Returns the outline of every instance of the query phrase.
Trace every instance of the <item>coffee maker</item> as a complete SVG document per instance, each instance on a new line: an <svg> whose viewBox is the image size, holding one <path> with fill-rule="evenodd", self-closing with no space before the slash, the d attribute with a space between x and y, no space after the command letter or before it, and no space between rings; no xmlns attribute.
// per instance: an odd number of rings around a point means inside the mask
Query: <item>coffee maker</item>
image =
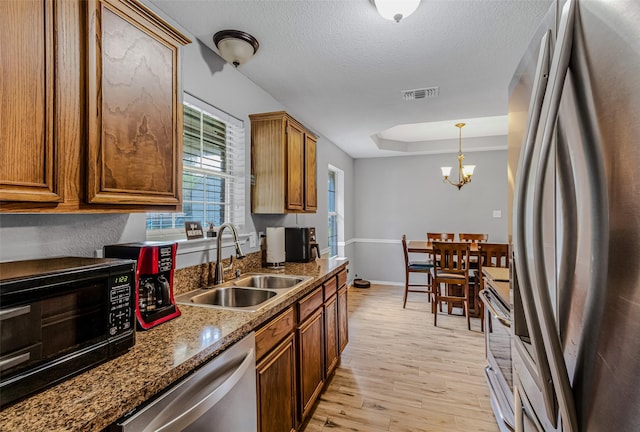
<svg viewBox="0 0 640 432"><path fill-rule="evenodd" d="M285 227L285 240L286 262L309 262L313 261L320 256L319 244L316 241L315 227Z"/></svg>
<svg viewBox="0 0 640 432"><path fill-rule="evenodd" d="M173 281L177 243L151 242L126 243L125 244L109 245L104 247L104 256L110 258L128 258L137 260L136 273L136 291L135 300L138 329L145 330L179 316L180 312L175 303L173 292Z"/></svg>

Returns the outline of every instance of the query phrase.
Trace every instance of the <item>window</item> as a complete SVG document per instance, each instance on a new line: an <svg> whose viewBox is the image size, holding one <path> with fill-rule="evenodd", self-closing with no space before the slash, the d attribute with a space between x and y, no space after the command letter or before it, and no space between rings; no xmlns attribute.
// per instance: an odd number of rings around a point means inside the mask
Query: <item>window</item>
<svg viewBox="0 0 640 432"><path fill-rule="evenodd" d="M344 172L336 167L329 165L328 176L328 237L329 257L345 256L344 227Z"/></svg>
<svg viewBox="0 0 640 432"><path fill-rule="evenodd" d="M190 95L185 93L184 105L182 212L166 213L148 213L146 221L148 236L184 234L184 221L199 221L205 229L211 222L215 227L229 221L240 228L244 225L245 210L244 205L245 196L244 189L244 127L242 122Z"/></svg>
<svg viewBox="0 0 640 432"><path fill-rule="evenodd" d="M336 200L336 175L335 171L329 170L328 175L328 236L329 256L333 257L338 255L338 234L337 223Z"/></svg>

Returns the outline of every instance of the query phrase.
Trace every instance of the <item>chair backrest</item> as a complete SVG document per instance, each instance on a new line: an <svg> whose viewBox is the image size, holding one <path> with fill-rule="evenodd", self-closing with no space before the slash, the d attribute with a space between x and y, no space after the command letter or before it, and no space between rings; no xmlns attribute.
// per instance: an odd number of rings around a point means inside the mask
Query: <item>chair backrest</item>
<svg viewBox="0 0 640 432"><path fill-rule="evenodd" d="M438 258L435 268L436 274L439 272L465 274L463 275L468 276L469 266L469 253L470 247L468 243L448 242L433 242L433 252Z"/></svg>
<svg viewBox="0 0 640 432"><path fill-rule="evenodd" d="M488 234L470 233L460 233L458 234L460 242L487 242L488 240Z"/></svg>
<svg viewBox="0 0 640 432"><path fill-rule="evenodd" d="M508 244L490 243L483 243L478 245L479 263L479 270L483 267L500 267L507 268L509 265L508 255L509 251Z"/></svg>
<svg viewBox="0 0 640 432"><path fill-rule="evenodd" d="M435 241L439 241L443 242L445 241L449 242L453 242L455 237L455 233L429 233L428 231L427 236L427 241L433 242Z"/></svg>
<svg viewBox="0 0 640 432"><path fill-rule="evenodd" d="M402 236L402 243L404 255L405 266L408 266L409 264L408 248L406 236L404 233Z"/></svg>

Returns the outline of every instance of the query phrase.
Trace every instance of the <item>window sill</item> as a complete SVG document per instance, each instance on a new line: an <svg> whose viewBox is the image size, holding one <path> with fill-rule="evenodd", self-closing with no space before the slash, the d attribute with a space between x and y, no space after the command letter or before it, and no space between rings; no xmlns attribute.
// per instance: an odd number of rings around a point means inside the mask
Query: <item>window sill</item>
<svg viewBox="0 0 640 432"><path fill-rule="evenodd" d="M187 240L183 238L170 240L165 238L166 241L176 241L178 244L177 255L181 255L212 250L216 251L216 246L217 238L207 238ZM222 240L222 248L233 246L233 241L232 236L223 235ZM240 245L244 248L249 244L249 234L238 234ZM149 241L157 241L157 239L152 238L148 238Z"/></svg>

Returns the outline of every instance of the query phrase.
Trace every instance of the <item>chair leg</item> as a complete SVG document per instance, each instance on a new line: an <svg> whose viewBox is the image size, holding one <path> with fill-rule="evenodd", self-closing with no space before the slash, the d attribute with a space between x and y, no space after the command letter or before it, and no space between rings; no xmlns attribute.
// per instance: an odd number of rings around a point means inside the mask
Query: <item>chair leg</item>
<svg viewBox="0 0 640 432"><path fill-rule="evenodd" d="M434 302L432 305L432 309L434 317L434 327L437 327L437 318L438 314L437 307L436 305L439 303L440 285L438 284L434 289Z"/></svg>
<svg viewBox="0 0 640 432"><path fill-rule="evenodd" d="M436 289L437 289L434 283L432 283L432 287L431 293L432 299L431 304L431 308L432 314L436 314L437 313L437 309L436 304L437 304L436 299Z"/></svg>
<svg viewBox="0 0 640 432"><path fill-rule="evenodd" d="M408 292L409 286L409 275L407 271L405 274L405 285L403 301L403 308L407 307L406 306Z"/></svg>
<svg viewBox="0 0 640 432"><path fill-rule="evenodd" d="M463 301L464 305L464 309L467 321L468 329L470 332L470 321L469 304L468 299L467 299Z"/></svg>

